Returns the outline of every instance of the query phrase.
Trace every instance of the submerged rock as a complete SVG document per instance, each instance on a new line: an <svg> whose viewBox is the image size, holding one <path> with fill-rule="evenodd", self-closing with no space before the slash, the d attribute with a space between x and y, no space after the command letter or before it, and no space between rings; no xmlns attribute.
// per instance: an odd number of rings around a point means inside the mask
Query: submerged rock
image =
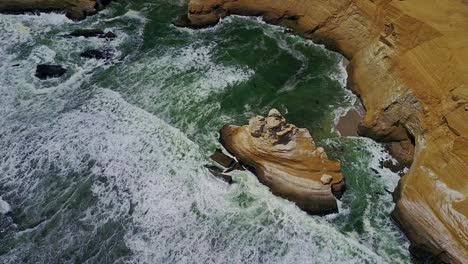
<svg viewBox="0 0 468 264"><path fill-rule="evenodd" d="M49 78L56 78L61 76L65 74L67 71L66 69L59 65L57 65L41 64L37 66L35 76L38 78L43 80Z"/></svg>
<svg viewBox="0 0 468 264"><path fill-rule="evenodd" d="M213 166L207 165L206 167L210 172L213 176L226 182L229 184L233 184L234 182L232 178L233 177L229 175L224 173L221 169L215 166Z"/></svg>
<svg viewBox="0 0 468 264"><path fill-rule="evenodd" d="M98 50L90 49L92 50L87 50L81 53L80 56L85 58L101 60L108 60L112 58L113 57L113 53L109 50Z"/></svg>
<svg viewBox="0 0 468 264"><path fill-rule="evenodd" d="M261 182L269 187L273 193L294 202L301 208L311 214L325 214L337 212L338 210L335 194L340 197L344 190L344 179L340 172L340 163L328 160L327 156L323 149L316 146L308 130L287 123L285 118L274 108L266 117L257 116L250 120L249 125L243 126L226 125L221 130L221 144L241 162L252 168Z"/></svg>
<svg viewBox="0 0 468 264"><path fill-rule="evenodd" d="M111 31L105 32L103 30L99 29L78 29L74 31L67 35L69 37L81 37L90 38L92 37L103 38L111 40L116 38L117 36L112 32Z"/></svg>

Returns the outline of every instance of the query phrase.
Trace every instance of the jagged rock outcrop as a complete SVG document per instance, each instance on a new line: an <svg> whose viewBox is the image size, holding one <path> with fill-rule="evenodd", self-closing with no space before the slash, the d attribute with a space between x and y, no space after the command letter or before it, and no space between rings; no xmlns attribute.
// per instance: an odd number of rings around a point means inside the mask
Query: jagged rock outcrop
<svg viewBox="0 0 468 264"><path fill-rule="evenodd" d="M226 125L221 130L220 138L222 145L242 163L252 168L260 181L271 189L273 193L294 202L301 208L311 214L326 214L338 211L335 195L340 197L344 191L344 179L340 172L340 164L329 160L323 148L316 146L308 130L303 128L298 128L286 121L277 110L272 109L266 117L258 116L249 120L249 125L241 126Z"/></svg>
<svg viewBox="0 0 468 264"><path fill-rule="evenodd" d="M0 0L0 12L15 13L19 13L39 11L44 12L58 12L65 11L67 16L68 17L74 19L83 19L87 16L92 15L96 13L112 1L110 0Z"/></svg>
<svg viewBox="0 0 468 264"><path fill-rule="evenodd" d="M384 142L415 142L414 159L409 173L402 178L395 196L396 204L393 216L412 242L412 251L417 257L454 263L468 263L468 68L468 33L468 5L466 1L454 0L439 1L435 0L310 0L306 1L294 0L190 0L187 20L191 26L204 26L214 24L222 17L230 14L251 15L262 15L267 22L281 24L291 28L305 37L325 42L330 47L337 50L350 60L348 68L350 84L365 106L367 112L360 126L360 133Z"/></svg>

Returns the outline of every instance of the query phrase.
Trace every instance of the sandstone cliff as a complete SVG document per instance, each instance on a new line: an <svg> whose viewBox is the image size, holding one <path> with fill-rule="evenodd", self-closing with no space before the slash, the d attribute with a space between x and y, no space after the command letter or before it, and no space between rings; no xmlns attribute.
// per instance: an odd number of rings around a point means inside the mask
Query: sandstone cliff
<svg viewBox="0 0 468 264"><path fill-rule="evenodd" d="M94 14L97 12L110 2L112 0L0 0L0 12L18 13L36 11L45 11L43 12L57 11L58 12L65 11L68 17L74 19L84 19L86 16Z"/></svg>
<svg viewBox="0 0 468 264"><path fill-rule="evenodd" d="M254 169L255 173L261 182L270 188L272 192L294 202L301 208L311 214L325 214L337 212L338 208L335 196L340 197L344 190L344 179L340 172L340 164L329 160L323 148L316 146L308 130L303 128L298 128L286 121L276 109L272 109L266 117L258 116L250 120L249 125L240 127L226 124L222 129L220 134L221 144L241 162Z"/></svg>
<svg viewBox="0 0 468 264"><path fill-rule="evenodd" d="M412 242L412 252L422 258L432 257L446 262L457 263L468 263L468 91L468 3L463 0L315 0L190 0L188 20L193 26L207 26L215 23L222 17L230 14L253 15L262 15L266 21L288 26L305 37L322 41L340 52L351 61L348 69L352 88L361 97L367 113L360 126L360 133L384 142L411 142L415 144L413 164L408 174L403 177L395 194L396 204L393 217L402 227Z"/></svg>

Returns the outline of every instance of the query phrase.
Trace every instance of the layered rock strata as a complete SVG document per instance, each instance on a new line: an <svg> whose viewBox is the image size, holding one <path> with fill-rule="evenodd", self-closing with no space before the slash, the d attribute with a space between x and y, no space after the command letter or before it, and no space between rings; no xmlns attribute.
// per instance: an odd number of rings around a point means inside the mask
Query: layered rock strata
<svg viewBox="0 0 468 264"><path fill-rule="evenodd" d="M74 19L83 19L87 16L95 14L105 6L111 2L111 0L0 0L0 12L15 13L32 12L36 11L53 12L66 12L67 17Z"/></svg>
<svg viewBox="0 0 468 264"><path fill-rule="evenodd" d="M303 128L298 128L286 121L277 110L273 109L269 113L267 117L257 116L249 121L249 125L241 126L226 125L221 130L220 138L223 146L241 162L252 168L260 181L271 189L273 193L294 202L301 208L311 214L326 214L338 211L335 195L340 197L344 190L344 179L340 172L340 164L329 160L323 148L316 146L308 130Z"/></svg>
<svg viewBox="0 0 468 264"><path fill-rule="evenodd" d="M453 263L468 263L468 65L468 5L466 1L456 0L439 1L435 0L307 0L190 0L187 19L190 25L199 27L215 24L221 17L231 14L263 16L267 22L281 24L291 28L305 37L325 42L328 46L341 52L351 62L348 67L349 81L355 93L360 96L367 112L360 126L360 133L383 142L411 142L415 145L413 162L410 171L403 177L395 194L396 206L393 216L412 242L412 251L417 257Z"/></svg>

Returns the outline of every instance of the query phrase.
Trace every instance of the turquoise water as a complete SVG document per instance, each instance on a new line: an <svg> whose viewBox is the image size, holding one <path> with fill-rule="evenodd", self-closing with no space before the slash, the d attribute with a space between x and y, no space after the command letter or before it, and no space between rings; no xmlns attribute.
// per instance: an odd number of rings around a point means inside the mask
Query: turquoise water
<svg viewBox="0 0 468 264"><path fill-rule="evenodd" d="M337 116L358 103L356 98L344 88L346 77L339 55L309 41L284 33L282 28L267 25L255 18L229 17L213 28L197 30L175 28L171 23L185 11L184 1L124 1L113 4L103 12L82 22L73 22L58 14L30 15L0 15L0 198L0 263L405 263L409 262L408 243L388 217L394 205L384 188L394 189L399 177L386 169L379 168L379 160L389 158L380 145L368 139L341 136L332 129ZM309 129L319 145L326 148L331 158L341 161L348 188L340 204L340 213L323 217L307 215L290 202L274 196L249 172L232 172L236 184L229 186L211 176L203 166L209 162L207 157L218 147L217 132L225 123L245 124L252 115L264 114L272 107L279 108L292 123ZM62 37L76 28L98 27L111 30L119 36L115 41ZM58 63L70 70L62 78L42 81L33 77L37 63ZM88 48L111 48L117 56L112 63L81 59L78 54Z"/></svg>

